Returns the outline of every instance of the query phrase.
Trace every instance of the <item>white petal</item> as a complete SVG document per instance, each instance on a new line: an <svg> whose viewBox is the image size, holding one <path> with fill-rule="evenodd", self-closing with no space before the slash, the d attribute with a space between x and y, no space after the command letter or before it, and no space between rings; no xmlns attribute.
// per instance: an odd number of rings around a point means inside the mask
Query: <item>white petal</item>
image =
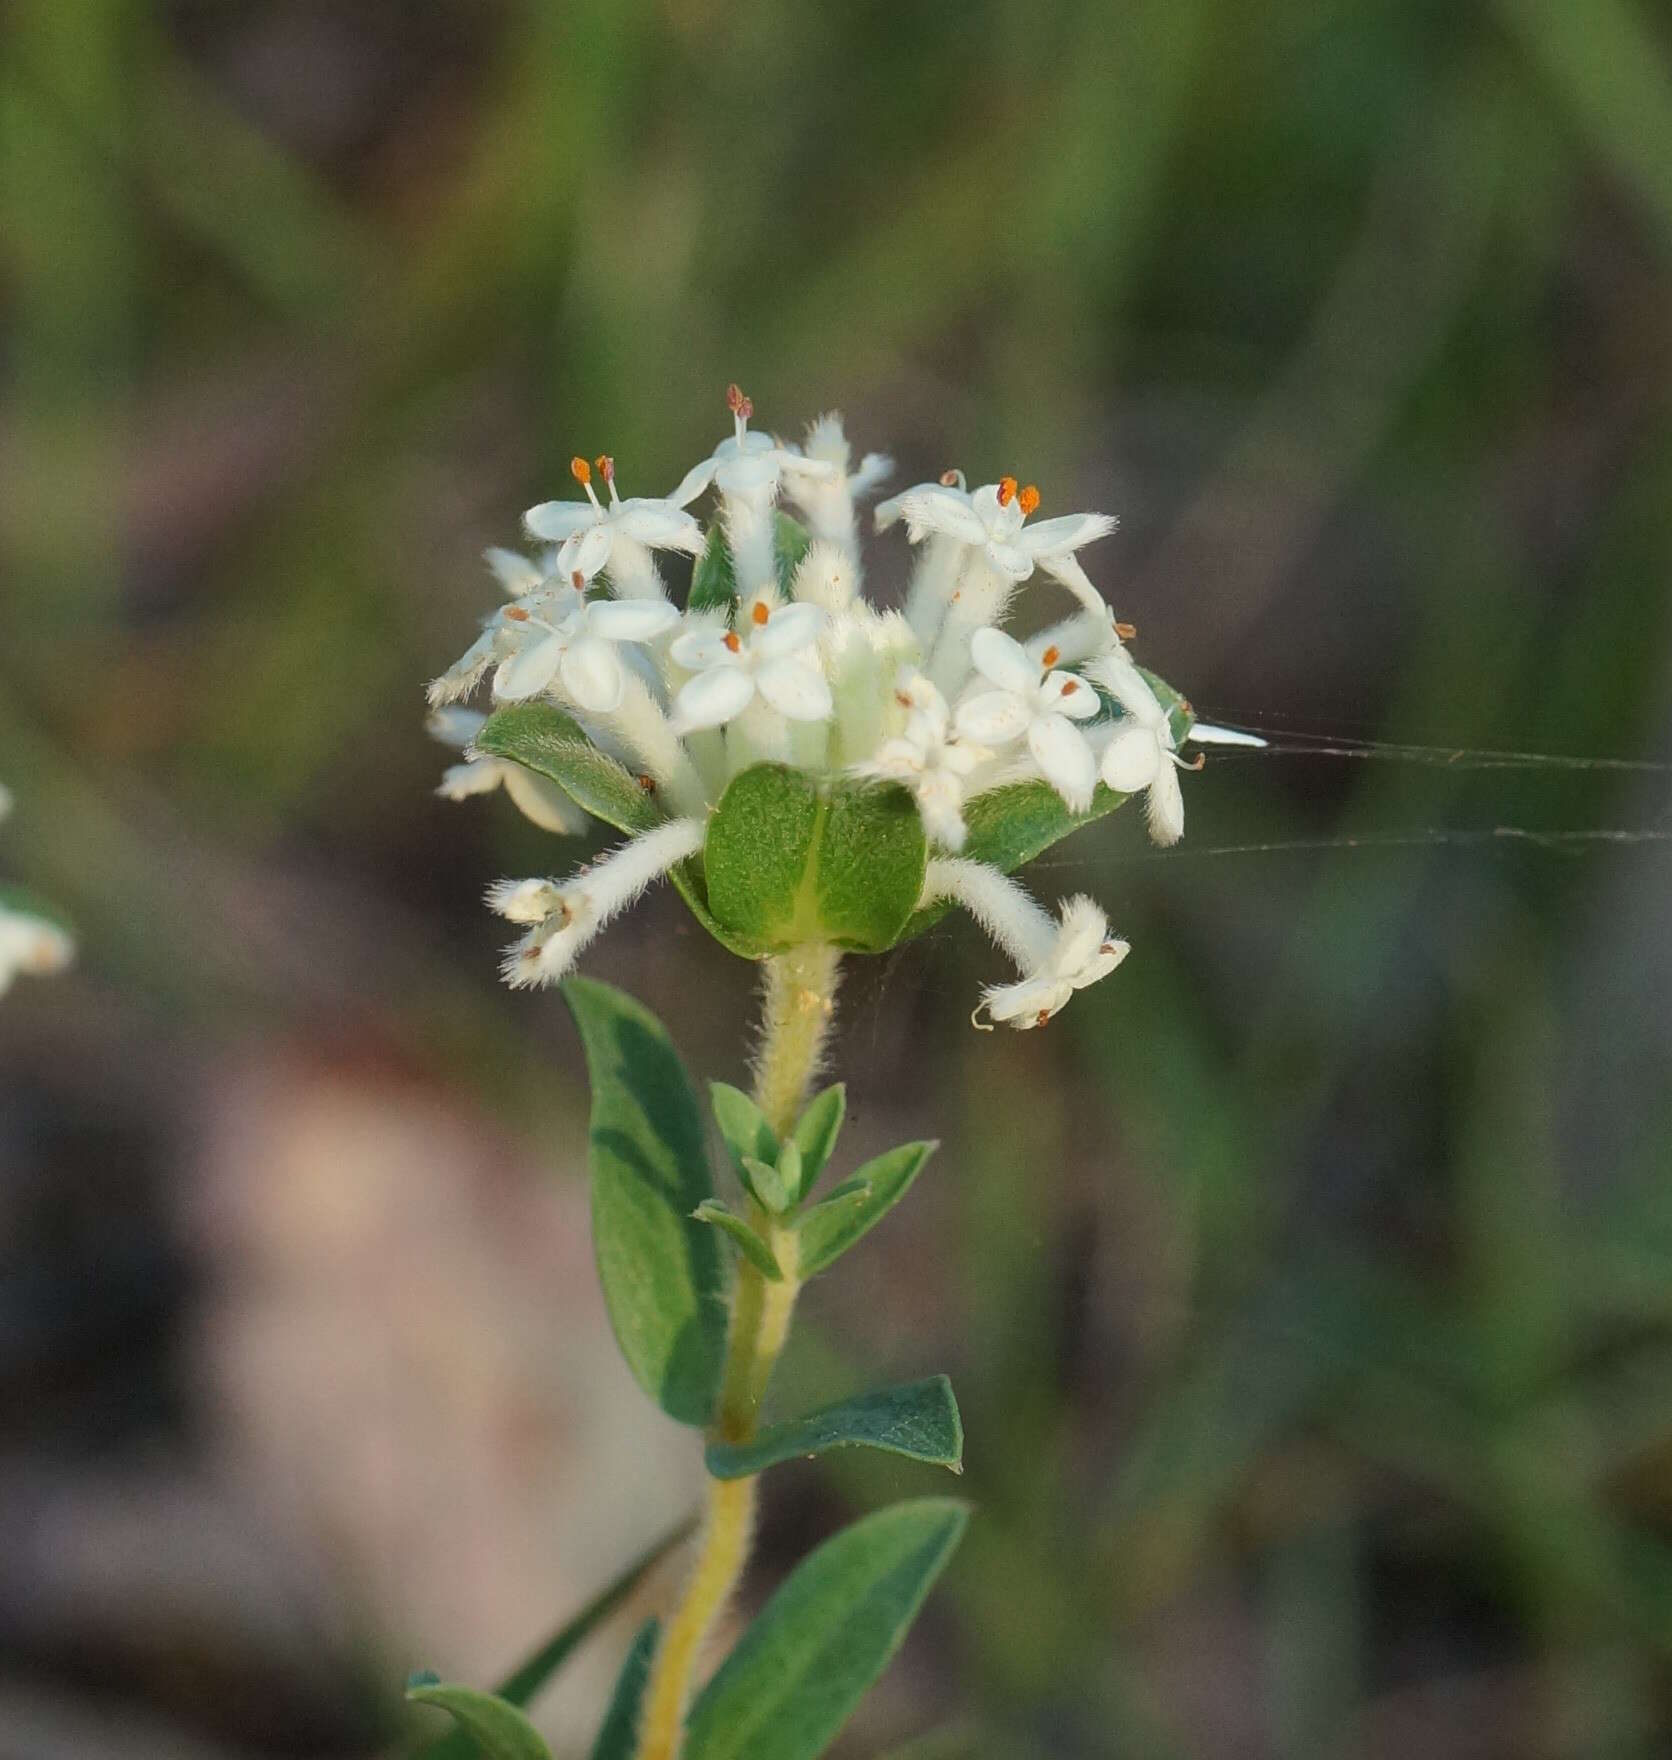
<svg viewBox="0 0 1672 1760"><path fill-rule="evenodd" d="M485 549L483 556L505 593L514 600L538 589L543 578L540 570L521 553L495 546Z"/></svg>
<svg viewBox="0 0 1672 1760"><path fill-rule="evenodd" d="M426 731L440 742L461 749L468 747L485 722L486 716L479 711L449 705L435 710L426 719Z"/></svg>
<svg viewBox="0 0 1672 1760"><path fill-rule="evenodd" d="M985 547L985 556L992 567L998 572L1015 581L1025 580L1033 573L1034 565L1032 558L1017 545L990 540Z"/></svg>
<svg viewBox="0 0 1672 1760"><path fill-rule="evenodd" d="M555 633L526 645L498 666L492 684L492 694L496 699L508 701L523 700L544 692L557 674L567 643L565 635Z"/></svg>
<svg viewBox="0 0 1672 1760"><path fill-rule="evenodd" d="M891 475L894 468L894 460L888 454L870 453L865 455L856 471L848 478L848 489L851 496L857 498L866 494Z"/></svg>
<svg viewBox="0 0 1672 1760"><path fill-rule="evenodd" d="M612 643L597 635L584 634L570 643L561 658L560 672L564 688L580 707L596 714L608 714L620 705L624 688L622 666Z"/></svg>
<svg viewBox="0 0 1672 1760"><path fill-rule="evenodd" d="M958 732L985 745L1002 746L1019 738L1026 732L1033 717L1032 710L1026 699L1010 691L991 691L969 698L958 707L955 720Z"/></svg>
<svg viewBox="0 0 1672 1760"><path fill-rule="evenodd" d="M927 485L906 492L897 498L898 514L906 521L911 542L919 542L927 533L942 533L967 544L977 545L986 543L986 529L971 507L969 498L961 492L934 485ZM881 521L885 508L892 510L896 503L890 502L878 507L877 516Z"/></svg>
<svg viewBox="0 0 1672 1760"><path fill-rule="evenodd" d="M549 542L560 543L582 529L597 522L601 516L590 502L549 501L530 508L523 514L523 524L531 535Z"/></svg>
<svg viewBox="0 0 1672 1760"><path fill-rule="evenodd" d="M491 792L499 787L504 778L501 760L489 756L451 766L446 770L436 792L443 798L456 801Z"/></svg>
<svg viewBox="0 0 1672 1760"><path fill-rule="evenodd" d="M1193 723L1186 737L1188 741L1200 744L1264 749L1268 746L1268 741L1257 735L1240 730L1197 721Z"/></svg>
<svg viewBox="0 0 1672 1760"><path fill-rule="evenodd" d="M670 644L669 655L676 664L688 670L696 671L731 663L736 650L728 643L726 631L716 628L695 628L686 630Z"/></svg>
<svg viewBox="0 0 1672 1760"><path fill-rule="evenodd" d="M1077 514L1058 517L1027 526L1017 540L1030 556L1043 562L1048 557L1072 552L1112 532L1118 524L1113 517L1099 514Z"/></svg>
<svg viewBox="0 0 1672 1760"><path fill-rule="evenodd" d="M746 668L735 664L719 664L699 673L680 689L673 706L673 722L676 730L682 733L723 725L747 707L755 696L755 678Z"/></svg>
<svg viewBox="0 0 1672 1760"><path fill-rule="evenodd" d="M792 654L815 643L820 637L826 621L824 612L817 606L803 602L796 602L772 610L766 624L758 628L751 638L751 647L758 656L768 659Z"/></svg>
<svg viewBox="0 0 1672 1760"><path fill-rule="evenodd" d="M1042 1024L1060 1010L1072 996L1072 986L1062 981L1036 977L1003 986L993 986L984 991L982 1004L992 1020L1006 1022L1021 1030L1028 1030Z"/></svg>
<svg viewBox="0 0 1672 1760"><path fill-rule="evenodd" d="M1000 689L1023 695L1031 694L1040 683L1040 669L1028 656L1020 644L1007 634L994 628L981 628L972 635L970 649L972 663L981 674Z"/></svg>
<svg viewBox="0 0 1672 1760"><path fill-rule="evenodd" d="M600 522L574 534L562 545L558 558L557 572L564 581L571 582L577 573L588 582L607 564L612 547L613 531L609 523Z"/></svg>
<svg viewBox="0 0 1672 1760"><path fill-rule="evenodd" d="M1100 713L1102 706L1095 691L1082 680L1067 671L1054 671L1048 675L1040 689L1039 698L1041 705L1075 720L1093 719Z"/></svg>
<svg viewBox="0 0 1672 1760"><path fill-rule="evenodd" d="M1116 731L1104 750L1100 770L1102 780L1111 788L1124 795L1134 794L1150 786L1155 780L1163 761L1161 752L1152 732L1141 725L1129 723Z"/></svg>
<svg viewBox="0 0 1672 1760"><path fill-rule="evenodd" d="M1096 760L1083 734L1066 718L1056 713L1035 717L1029 726L1027 736L1029 748L1045 777L1072 812L1083 812L1090 804L1097 776Z"/></svg>
<svg viewBox="0 0 1672 1760"><path fill-rule="evenodd" d="M756 680L761 696L774 708L793 721L814 722L827 719L833 711L833 700L828 684L817 670L794 656L780 656L768 660L757 669Z"/></svg>
<svg viewBox="0 0 1672 1760"><path fill-rule="evenodd" d="M1176 766L1169 760L1161 763L1147 798L1149 832L1153 842L1162 847L1172 846L1182 837L1184 826L1184 806Z"/></svg>
<svg viewBox="0 0 1672 1760"><path fill-rule="evenodd" d="M1093 955L1081 968L1072 981L1076 990L1084 988L1106 976L1120 965L1130 952L1130 944L1122 939L1112 937L1103 941Z"/></svg>
<svg viewBox="0 0 1672 1760"><path fill-rule="evenodd" d="M589 632L610 641L638 642L651 640L677 625L681 619L678 610L666 601L654 598L594 602L587 607L586 626Z"/></svg>
<svg viewBox="0 0 1672 1760"><path fill-rule="evenodd" d="M692 468L668 497L668 501L681 508L686 507L707 489L713 480L716 468L716 459L710 457Z"/></svg>
<svg viewBox="0 0 1672 1760"><path fill-rule="evenodd" d="M1073 981L1078 973L1092 961L1107 936L1107 917L1102 908L1091 898L1082 894L1066 900L1061 907L1061 926L1051 957L1051 970L1060 977Z"/></svg>
<svg viewBox="0 0 1672 1760"><path fill-rule="evenodd" d="M669 502L631 497L614 517L613 524L620 533L652 549L677 549L696 556L704 549L705 538L701 527L695 518Z"/></svg>
<svg viewBox="0 0 1672 1760"><path fill-rule="evenodd" d="M525 817L544 830L565 835L579 835L587 829L587 815L554 782L516 764L506 763L504 767L504 790Z"/></svg>
<svg viewBox="0 0 1672 1760"><path fill-rule="evenodd" d="M715 473L716 484L722 493L747 499L768 496L777 488L780 471L779 455L774 451L766 453L747 453L720 460Z"/></svg>
<svg viewBox="0 0 1672 1760"><path fill-rule="evenodd" d="M917 785L914 792L926 836L954 853L962 848L968 833L961 812L963 792L955 777L944 771L937 771L923 778Z"/></svg>
<svg viewBox="0 0 1672 1760"><path fill-rule="evenodd" d="M1104 654L1086 667L1088 674L1106 687L1125 711L1144 726L1152 727L1165 720L1165 714L1149 685L1124 651L1117 649Z"/></svg>

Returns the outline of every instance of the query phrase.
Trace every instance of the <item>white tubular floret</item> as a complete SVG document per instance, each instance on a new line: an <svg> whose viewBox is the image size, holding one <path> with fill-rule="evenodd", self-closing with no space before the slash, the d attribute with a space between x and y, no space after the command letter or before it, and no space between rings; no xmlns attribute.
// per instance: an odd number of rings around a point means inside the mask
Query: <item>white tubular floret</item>
<svg viewBox="0 0 1672 1760"><path fill-rule="evenodd" d="M1021 1031L1044 1025L1073 995L1114 970L1129 953L1129 943L1109 935L1105 912L1090 898L1080 894L1063 902L1056 922L1014 882L986 864L962 859L930 860L921 905L948 898L969 912L1016 964L1023 975L1016 983L986 987L971 1022L983 1030L1001 1021Z"/></svg>
<svg viewBox="0 0 1672 1760"><path fill-rule="evenodd" d="M610 921L674 866L701 851L706 831L704 818L672 819L616 849L563 884L539 880L500 883L488 895L489 906L512 921L533 923L527 934L506 950L501 970L507 984L517 988L556 982L566 975L585 948Z"/></svg>

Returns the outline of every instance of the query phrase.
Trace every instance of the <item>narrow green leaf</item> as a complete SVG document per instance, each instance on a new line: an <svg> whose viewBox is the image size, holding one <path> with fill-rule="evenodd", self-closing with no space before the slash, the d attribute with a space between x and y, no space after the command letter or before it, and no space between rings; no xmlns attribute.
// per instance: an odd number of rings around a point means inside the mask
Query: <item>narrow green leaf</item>
<svg viewBox="0 0 1672 1760"><path fill-rule="evenodd" d="M800 1275L807 1278L825 1269L864 1236L904 1195L938 1144L930 1140L902 1145L868 1162L844 1187L852 1188L863 1182L871 1188L863 1198L847 1202L847 1189L839 1188L804 1214L799 1223Z"/></svg>
<svg viewBox="0 0 1672 1760"><path fill-rule="evenodd" d="M718 1228L728 1236L750 1261L771 1281L781 1281L783 1273L765 1240L752 1229L745 1220L729 1210L721 1201L711 1199L698 1206L694 1214L697 1219Z"/></svg>
<svg viewBox="0 0 1672 1760"><path fill-rule="evenodd" d="M802 1417L764 1427L749 1443L709 1443L705 1456L708 1473L721 1480L749 1476L786 1460L811 1457L841 1446L863 1446L961 1471L963 1429L951 1385L944 1375L919 1382L870 1393L829 1406Z"/></svg>
<svg viewBox="0 0 1672 1760"><path fill-rule="evenodd" d="M751 1193L773 1216L782 1215L790 1201L786 1181L776 1166L750 1156L744 1158L741 1171Z"/></svg>
<svg viewBox="0 0 1672 1760"><path fill-rule="evenodd" d="M617 829L635 834L652 828L668 816L658 801L622 763L599 750L574 720L550 702L532 701L508 705L492 714L476 735L474 750L516 762L555 783L583 809Z"/></svg>
<svg viewBox="0 0 1672 1760"><path fill-rule="evenodd" d="M817 1181L834 1148L845 1114L845 1085L839 1082L825 1089L811 1101L794 1127L792 1139L801 1156L801 1173L796 1196L804 1196Z"/></svg>
<svg viewBox="0 0 1672 1760"><path fill-rule="evenodd" d="M676 1420L700 1427L710 1415L725 1344L724 1268L716 1236L692 1214L713 1192L696 1098L663 1027L650 1012L618 989L576 977L562 987L580 1032L593 1089L589 1138L593 1226L600 1277L618 1343L640 1385Z"/></svg>
<svg viewBox="0 0 1672 1760"><path fill-rule="evenodd" d="M730 611L738 600L733 560L725 539L722 522L716 520L711 527L704 551L694 562L687 606L692 611Z"/></svg>
<svg viewBox="0 0 1672 1760"><path fill-rule="evenodd" d="M723 1139L741 1174L743 1161L750 1157L775 1164L779 1151L779 1141L765 1115L749 1095L729 1083L711 1081L710 1086L711 1106Z"/></svg>
<svg viewBox="0 0 1672 1760"><path fill-rule="evenodd" d="M896 785L860 785L838 780L819 781L803 771L780 764L759 764L740 773L727 785L710 823L703 859L709 907L730 931L776 949L822 940L861 951L882 951L898 940L920 897L928 850L911 796Z"/></svg>
<svg viewBox="0 0 1672 1760"><path fill-rule="evenodd" d="M550 1749L522 1711L499 1697L462 1686L441 1683L409 1687L406 1696L409 1701L437 1706L449 1713L487 1760L551 1760Z"/></svg>
<svg viewBox="0 0 1672 1760"><path fill-rule="evenodd" d="M497 1696L517 1706L527 1706L574 1651L623 1605L651 1571L676 1548L688 1541L696 1524L689 1519L654 1543L579 1611L510 1672L495 1688ZM468 1736L457 1729L420 1749L418 1760L474 1760L475 1749Z"/></svg>
<svg viewBox="0 0 1672 1760"><path fill-rule="evenodd" d="M636 1741L639 1712L660 1632L659 1620L651 1618L639 1629L629 1649L591 1753L591 1760L631 1760Z"/></svg>
<svg viewBox="0 0 1672 1760"><path fill-rule="evenodd" d="M822 1753L892 1656L960 1537L967 1520L967 1506L949 1499L926 1499L892 1506L853 1524L813 1552L780 1587L694 1704L688 1721L683 1760L810 1760Z"/></svg>
<svg viewBox="0 0 1672 1760"><path fill-rule="evenodd" d="M811 535L797 520L778 510L775 516L774 560L781 590L786 599L793 597L793 579L796 571L811 545Z"/></svg>

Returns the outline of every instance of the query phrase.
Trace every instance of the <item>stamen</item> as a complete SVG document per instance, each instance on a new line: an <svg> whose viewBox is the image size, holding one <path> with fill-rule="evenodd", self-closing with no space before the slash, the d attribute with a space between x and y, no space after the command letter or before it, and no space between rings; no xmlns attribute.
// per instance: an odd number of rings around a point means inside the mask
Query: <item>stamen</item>
<svg viewBox="0 0 1672 1760"><path fill-rule="evenodd" d="M1064 682L1061 688L1061 696L1066 697L1076 692L1079 687L1078 681L1071 678Z"/></svg>
<svg viewBox="0 0 1672 1760"><path fill-rule="evenodd" d="M1116 621L1113 625L1115 633L1120 640L1129 642L1136 639L1138 632L1136 626L1127 622Z"/></svg>
<svg viewBox="0 0 1672 1760"><path fill-rule="evenodd" d="M942 486L962 490L966 487L963 471L951 467L940 475L939 481Z"/></svg>
<svg viewBox="0 0 1672 1760"><path fill-rule="evenodd" d="M502 614L507 620L517 622L524 622L529 620L530 614L526 609L516 606L505 607Z"/></svg>
<svg viewBox="0 0 1672 1760"><path fill-rule="evenodd" d="M733 414L737 438L741 440L746 430L747 424L753 413L752 401L745 395L736 383L732 382L727 388L726 397L727 407Z"/></svg>
<svg viewBox="0 0 1672 1760"><path fill-rule="evenodd" d="M1018 504L1024 517L1030 517L1037 510L1041 499L1039 490L1035 485L1029 484L1021 489L1018 498Z"/></svg>
<svg viewBox="0 0 1672 1760"><path fill-rule="evenodd" d="M1047 1009L1042 1009L1037 1012L1035 1024L1036 1028L1047 1024L1051 1018L1051 1011Z"/></svg>
<svg viewBox="0 0 1672 1760"><path fill-rule="evenodd" d="M1007 506L1016 498L1018 491L1017 478L1007 475L1000 478L997 488L997 497L1001 506Z"/></svg>
<svg viewBox="0 0 1672 1760"><path fill-rule="evenodd" d="M1041 666L1047 670L1056 667L1061 657L1061 649L1054 644L1047 647L1041 656Z"/></svg>
<svg viewBox="0 0 1672 1760"><path fill-rule="evenodd" d="M572 475L576 481L584 486L590 484L591 470L589 464L584 458L577 455L572 457L570 467Z"/></svg>
<svg viewBox="0 0 1672 1760"><path fill-rule="evenodd" d="M584 593L586 586L586 577L582 571L575 569L571 575L571 584L574 590L580 593Z"/></svg>
<svg viewBox="0 0 1672 1760"><path fill-rule="evenodd" d="M758 627L765 626L769 620L770 608L764 601L756 601L751 610L751 617L754 624Z"/></svg>
<svg viewBox="0 0 1672 1760"><path fill-rule="evenodd" d="M736 654L741 650L741 639L735 632L727 631L722 638L722 643L731 653Z"/></svg>
<svg viewBox="0 0 1672 1760"><path fill-rule="evenodd" d="M608 455L599 455L594 462L598 474L607 483L613 483L615 472L613 458Z"/></svg>

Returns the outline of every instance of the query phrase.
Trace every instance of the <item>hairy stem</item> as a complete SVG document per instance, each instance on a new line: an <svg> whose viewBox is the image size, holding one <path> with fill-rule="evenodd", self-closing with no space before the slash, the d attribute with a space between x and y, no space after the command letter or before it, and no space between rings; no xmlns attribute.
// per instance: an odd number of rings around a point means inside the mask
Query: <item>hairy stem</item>
<svg viewBox="0 0 1672 1760"><path fill-rule="evenodd" d="M636 1760L676 1760L697 1665L707 1638L744 1573L753 1533L757 1478L709 1480L704 1523L685 1596L668 1625L647 1684ZM780 1137L791 1131L823 1058L833 1011L841 954L830 946L808 945L767 960L754 1089L756 1101ZM771 1375L786 1340L798 1291L798 1235L751 1203L751 1223L769 1244L784 1276L773 1283L746 1260L739 1260L725 1363L713 1428L727 1442L747 1441L753 1434Z"/></svg>

